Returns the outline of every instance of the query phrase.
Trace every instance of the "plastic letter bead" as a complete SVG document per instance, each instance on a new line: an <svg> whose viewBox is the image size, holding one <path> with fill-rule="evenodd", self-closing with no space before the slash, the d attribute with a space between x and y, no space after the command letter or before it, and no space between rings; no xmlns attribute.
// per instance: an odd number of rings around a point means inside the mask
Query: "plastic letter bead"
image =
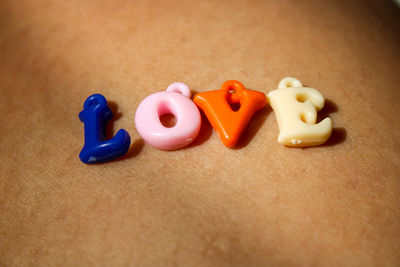
<svg viewBox="0 0 400 267"><path fill-rule="evenodd" d="M108 105L105 97L99 94L94 94L87 98L83 105L84 109L79 114L80 120L84 123L85 143L83 148L79 156L82 162L89 164L110 161L123 155L128 151L130 144L130 136L125 130L120 129L112 139L106 141L105 134L105 129L106 123L114 116Z"/></svg>
<svg viewBox="0 0 400 267"><path fill-rule="evenodd" d="M196 94L193 101L202 109L224 145L231 148L235 146L238 140L254 113L258 110L262 108L267 104L267 100L265 94L261 92L246 89L240 81L231 80L225 82L219 90L204 92ZM235 111L231 108L230 104L238 104L240 105L239 109Z"/></svg>
<svg viewBox="0 0 400 267"><path fill-rule="evenodd" d="M167 88L166 92L161 92L153 94L147 97L140 103L135 116L135 122L137 130L143 139L152 146L164 150L173 150L181 148L192 142L197 136L199 132L201 124L201 118L199 110L190 98L191 94L189 87L182 83L173 83ZM160 120L160 116L171 113L176 117L176 125L170 128L163 126Z"/></svg>
<svg viewBox="0 0 400 267"><path fill-rule="evenodd" d="M332 130L332 119L326 118L316 125L317 111L322 109L325 101L323 96L314 88L303 87L301 82L297 78L285 77L279 84L279 88L268 93L268 97L271 105L275 113L280 131L278 142L287 146L298 147L303 147L320 145L327 141L331 134Z"/></svg>

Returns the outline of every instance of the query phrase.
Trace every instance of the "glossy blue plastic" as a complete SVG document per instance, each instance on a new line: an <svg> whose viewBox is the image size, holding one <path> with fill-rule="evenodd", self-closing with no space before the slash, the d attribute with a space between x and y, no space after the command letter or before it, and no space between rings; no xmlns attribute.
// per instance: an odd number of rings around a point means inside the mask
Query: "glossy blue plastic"
<svg viewBox="0 0 400 267"><path fill-rule="evenodd" d="M129 134L124 129L120 129L114 137L106 141L105 132L107 122L113 117L113 113L107 104L107 101L105 97L99 94L95 94L88 97L84 103L83 110L79 114L80 120L84 123L85 143L83 148L79 156L82 162L90 164L109 161L117 158L125 154L129 148L131 140Z"/></svg>

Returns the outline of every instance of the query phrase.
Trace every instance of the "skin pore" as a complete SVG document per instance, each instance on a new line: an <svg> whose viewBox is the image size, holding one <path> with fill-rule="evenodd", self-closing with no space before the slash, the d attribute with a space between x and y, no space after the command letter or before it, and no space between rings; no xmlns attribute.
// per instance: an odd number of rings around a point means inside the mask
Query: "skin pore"
<svg viewBox="0 0 400 267"><path fill-rule="evenodd" d="M3 0L0 4L0 113L0 266L39 265L96 266L395 266L400 264L400 142L400 104L400 25L398 8L389 1L317 1L261 1L256 0L156 1L95 0L85 1L19 1ZM304 85L318 89L327 100L320 119L330 115L334 123L334 133L326 145L304 149L283 147L276 140L279 132L273 111L268 107L256 113L235 150L224 147L204 116L200 137L189 147L172 152L156 150L143 142L135 129L134 114L141 100L150 94L165 90L171 82L184 82L195 92L219 89L224 81L234 79L241 81L248 88L266 93L277 88L279 81L286 76L298 77ZM132 147L126 156L113 162L90 166L80 162L78 156L83 144L83 125L78 118L84 99L94 93L101 93L109 100L116 117L110 124L109 137L122 127L131 134Z"/></svg>

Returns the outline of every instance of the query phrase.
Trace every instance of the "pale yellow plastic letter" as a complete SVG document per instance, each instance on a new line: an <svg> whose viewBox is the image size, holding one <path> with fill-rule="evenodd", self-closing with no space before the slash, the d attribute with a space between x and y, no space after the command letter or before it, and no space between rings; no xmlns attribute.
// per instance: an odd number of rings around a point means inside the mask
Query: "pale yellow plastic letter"
<svg viewBox="0 0 400 267"><path fill-rule="evenodd" d="M268 93L268 97L270 104L274 110L280 131L278 138L278 142L287 146L298 147L303 147L320 145L327 141L331 134L332 130L332 119L326 118L316 125L317 115L317 111L322 109L325 101L323 96L314 88L303 87L301 82L297 78L285 77L279 84L278 89L272 91Z"/></svg>

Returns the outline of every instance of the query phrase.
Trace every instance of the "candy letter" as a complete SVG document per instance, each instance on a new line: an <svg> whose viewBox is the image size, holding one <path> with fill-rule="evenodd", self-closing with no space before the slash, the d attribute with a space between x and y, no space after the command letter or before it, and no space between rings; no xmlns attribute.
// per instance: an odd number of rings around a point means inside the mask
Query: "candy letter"
<svg viewBox="0 0 400 267"><path fill-rule="evenodd" d="M166 92L161 92L155 93L147 97L140 103L135 116L135 122L137 130L143 139L152 146L164 150L173 150L181 148L192 142L198 135L201 125L201 118L200 113L197 107L190 98L191 93L189 87L182 83L173 83L167 88ZM160 120L161 115L172 113L176 119L176 125L170 128L163 126Z"/></svg>
<svg viewBox="0 0 400 267"><path fill-rule="evenodd" d="M202 109L224 145L231 148L235 146L238 140L254 113L265 106L267 102L265 95L263 93L251 90L245 89L241 82L233 80L225 82L219 90L204 92L196 94L193 101ZM241 105L239 109L235 111L231 108L230 104L236 104Z"/></svg>
<svg viewBox="0 0 400 267"><path fill-rule="evenodd" d="M330 136L332 131L332 119L326 118L316 125L317 114L317 110L321 110L324 105L324 97L314 88L303 87L300 81L291 77L283 78L279 84L279 88L268 93L268 99L275 113L280 131L278 142L287 146L298 147L316 146L325 143Z"/></svg>
<svg viewBox="0 0 400 267"><path fill-rule="evenodd" d="M123 155L128 151L130 144L130 136L125 130L120 129L112 139L106 141L105 134L105 127L107 122L113 117L113 113L108 106L105 97L99 94L94 94L86 99L83 110L79 114L80 120L84 123L85 135L85 144L79 156L82 162L90 164L108 161L119 157Z"/></svg>

